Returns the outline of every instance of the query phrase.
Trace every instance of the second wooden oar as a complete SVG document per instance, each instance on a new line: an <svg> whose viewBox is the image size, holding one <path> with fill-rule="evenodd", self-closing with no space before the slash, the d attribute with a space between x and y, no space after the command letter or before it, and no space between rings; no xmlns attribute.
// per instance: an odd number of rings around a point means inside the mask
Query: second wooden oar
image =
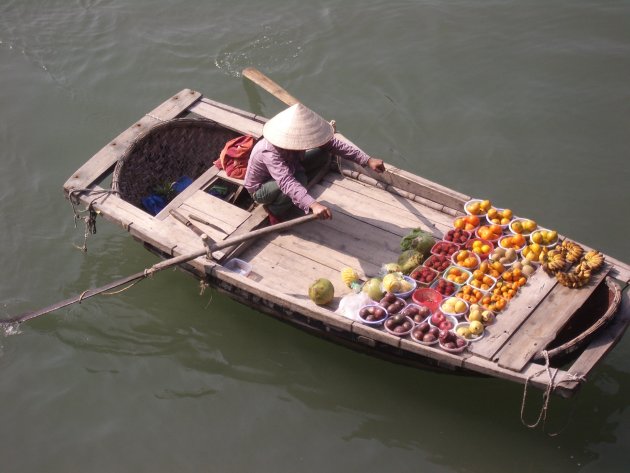
<svg viewBox="0 0 630 473"><path fill-rule="evenodd" d="M132 283L148 277L159 271L187 262L211 252L235 245L254 238L283 230L317 219L316 215L310 214L260 229L213 244L206 248L159 262L141 272L117 280L100 287L87 290L80 294L56 303L40 310L23 313L5 320L1 320L0 324L19 324L29 320L82 301L86 299L121 286Z"/></svg>

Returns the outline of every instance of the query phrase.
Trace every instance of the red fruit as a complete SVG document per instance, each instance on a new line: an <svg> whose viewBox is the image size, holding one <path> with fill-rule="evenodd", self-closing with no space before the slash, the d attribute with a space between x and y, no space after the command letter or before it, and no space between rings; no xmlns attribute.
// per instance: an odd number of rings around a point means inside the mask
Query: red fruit
<svg viewBox="0 0 630 473"><path fill-rule="evenodd" d="M439 329L445 331L451 330L453 328L453 324L449 320L445 320L438 325Z"/></svg>

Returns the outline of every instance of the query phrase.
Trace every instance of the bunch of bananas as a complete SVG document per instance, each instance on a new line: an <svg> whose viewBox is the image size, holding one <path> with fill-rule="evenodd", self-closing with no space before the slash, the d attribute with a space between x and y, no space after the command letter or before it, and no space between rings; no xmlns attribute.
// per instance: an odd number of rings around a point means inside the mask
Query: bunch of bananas
<svg viewBox="0 0 630 473"><path fill-rule="evenodd" d="M590 272L588 276L574 272L565 272L561 271L556 273L556 277L559 283L566 287L573 288L577 288L581 287L587 283L590 278Z"/></svg>
<svg viewBox="0 0 630 473"><path fill-rule="evenodd" d="M543 268L546 272L550 273L554 273L563 269L566 264L565 255L561 250L557 249L552 249L545 253L541 254L539 258Z"/></svg>
<svg viewBox="0 0 630 473"><path fill-rule="evenodd" d="M594 250L586 252L579 244L565 239L557 248L549 252L547 256L552 256L551 260L543 263L543 268L550 272L554 272L559 283L567 287L574 288L578 288L583 286L589 282L592 274L600 269L604 263L604 257L601 252ZM554 264L557 257L559 264L560 260L555 254L561 254L564 262L558 270ZM571 271L564 271L562 270L567 263L569 266L576 265Z"/></svg>
<svg viewBox="0 0 630 473"><path fill-rule="evenodd" d="M583 260L589 267L593 271L597 271L603 266L604 262L604 256L601 252L594 250L590 250L584 255Z"/></svg>
<svg viewBox="0 0 630 473"><path fill-rule="evenodd" d="M564 254L565 259L567 263L573 264L580 260L580 259L584 253L583 247L578 244L565 238L559 246L560 251Z"/></svg>

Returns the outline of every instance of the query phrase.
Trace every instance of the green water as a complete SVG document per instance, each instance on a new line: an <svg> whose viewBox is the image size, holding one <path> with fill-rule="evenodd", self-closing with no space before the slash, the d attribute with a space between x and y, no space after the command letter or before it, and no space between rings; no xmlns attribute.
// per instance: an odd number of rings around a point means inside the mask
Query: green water
<svg viewBox="0 0 630 473"><path fill-rule="evenodd" d="M119 132L177 91L190 86L213 99L269 116L283 109L280 102L247 84L238 71L253 64L321 114L336 120L341 131L366 151L400 167L473 196L486 197L628 263L629 220L630 4L624 1L332 1L234 1L4 0L0 6L0 266L3 271L0 300L3 317L40 307L147 267L156 261L122 231L101 220L85 255L72 246L83 242L82 228L74 229L71 209L60 188L69 175ZM399 367L319 340L210 291L201 296L196 281L174 270L142 283L120 296L98 298L24 324L20 334L0 339L0 472L364 471L517 472L626 471L630 438L630 344L627 336L606 359L575 400L552 402L547 432L563 431L554 438L520 424L522 387L497 380L446 376ZM540 393L532 391L526 412L529 422L536 418Z"/></svg>

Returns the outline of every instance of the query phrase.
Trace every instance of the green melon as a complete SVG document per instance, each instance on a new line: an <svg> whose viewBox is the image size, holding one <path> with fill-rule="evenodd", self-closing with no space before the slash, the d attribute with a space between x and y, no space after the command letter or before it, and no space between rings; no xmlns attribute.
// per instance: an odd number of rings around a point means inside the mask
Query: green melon
<svg viewBox="0 0 630 473"><path fill-rule="evenodd" d="M333 300L334 294L334 289L333 284L329 280L324 278L320 278L313 283L309 288L309 297L315 304L319 305L323 305L327 304Z"/></svg>

